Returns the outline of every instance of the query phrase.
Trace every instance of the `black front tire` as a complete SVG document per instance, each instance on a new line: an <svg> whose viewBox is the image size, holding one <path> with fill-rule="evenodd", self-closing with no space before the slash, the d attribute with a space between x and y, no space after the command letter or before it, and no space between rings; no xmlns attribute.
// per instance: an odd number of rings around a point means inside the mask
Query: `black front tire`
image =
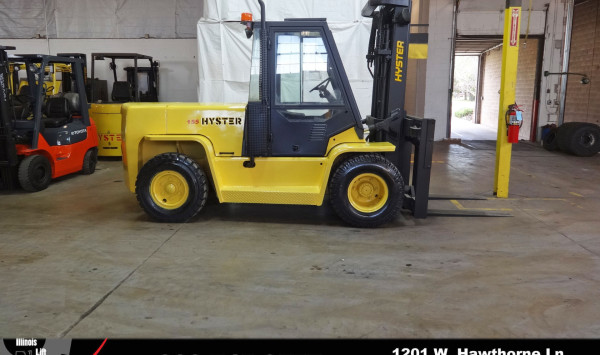
<svg viewBox="0 0 600 355"><path fill-rule="evenodd" d="M18 179L21 186L25 191L31 192L35 192L43 190L47 188L51 181L52 170L51 165L47 158L41 155L32 155L24 158L20 164L18 170Z"/></svg>
<svg viewBox="0 0 600 355"><path fill-rule="evenodd" d="M543 139L542 142L542 147L549 151L554 151L558 149L557 130L557 128L551 128L550 130Z"/></svg>
<svg viewBox="0 0 600 355"><path fill-rule="evenodd" d="M377 227L390 222L397 217L402 207L404 184L402 177L395 165L380 154L364 154L349 158L338 167L330 181L330 201L334 210L342 220L351 225L363 228L370 228ZM365 198L362 202L360 197L353 197L352 194L365 192Z"/></svg>
<svg viewBox="0 0 600 355"><path fill-rule="evenodd" d="M206 175L195 161L185 155L176 153L165 153L156 156L147 162L139 172L136 183L136 193L139 204L153 219L160 222L175 223L181 223L186 222L197 215L205 205L208 197L208 185Z"/></svg>
<svg viewBox="0 0 600 355"><path fill-rule="evenodd" d="M572 154L570 147L570 137L571 139L573 129L577 127L578 122L568 122L564 123L557 128L557 134L556 138L557 142L557 148L561 151L565 153Z"/></svg>
<svg viewBox="0 0 600 355"><path fill-rule="evenodd" d="M89 175L95 172L96 167L98 159L97 148L90 148L86 153L83 160L82 173L85 175Z"/></svg>
<svg viewBox="0 0 600 355"><path fill-rule="evenodd" d="M569 150L573 155L583 157L590 157L596 155L600 150L600 127L594 124L581 122L576 125L570 130L570 134L568 138L568 142Z"/></svg>

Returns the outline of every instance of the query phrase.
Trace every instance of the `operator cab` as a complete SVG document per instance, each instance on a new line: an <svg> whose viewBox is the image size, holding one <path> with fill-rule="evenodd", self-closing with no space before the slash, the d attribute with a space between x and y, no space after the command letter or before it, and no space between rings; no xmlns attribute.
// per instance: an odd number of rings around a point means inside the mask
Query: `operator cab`
<svg viewBox="0 0 600 355"><path fill-rule="evenodd" d="M252 59L249 100L247 114L244 156L325 156L330 138L354 126L358 137L362 137L363 133L359 112L354 98L334 40L325 19L289 19L279 22L265 22L265 29L255 26ZM266 54L267 61L261 66L261 33L264 29L268 35L268 44Z"/></svg>

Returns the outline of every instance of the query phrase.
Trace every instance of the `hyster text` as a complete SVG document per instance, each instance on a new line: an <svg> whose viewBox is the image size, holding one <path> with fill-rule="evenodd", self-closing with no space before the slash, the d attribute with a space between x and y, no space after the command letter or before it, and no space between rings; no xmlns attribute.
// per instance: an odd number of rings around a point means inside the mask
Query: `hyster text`
<svg viewBox="0 0 600 355"><path fill-rule="evenodd" d="M200 119L187 120L187 123L190 124L213 125L242 125L242 117L204 117Z"/></svg>
<svg viewBox="0 0 600 355"><path fill-rule="evenodd" d="M396 49L395 64L395 81L400 82L402 82L403 75L404 55L405 50L403 41L397 41Z"/></svg>

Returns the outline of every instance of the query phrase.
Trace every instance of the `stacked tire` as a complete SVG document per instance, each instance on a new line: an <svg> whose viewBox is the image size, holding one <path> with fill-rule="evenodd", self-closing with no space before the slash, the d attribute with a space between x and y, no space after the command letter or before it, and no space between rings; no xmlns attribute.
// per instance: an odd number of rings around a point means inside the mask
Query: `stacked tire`
<svg viewBox="0 0 600 355"><path fill-rule="evenodd" d="M547 133L542 142L545 149L550 151L557 150L573 155L583 157L590 157L596 155L600 150L600 126L592 123L582 122L567 122L557 128L553 128Z"/></svg>

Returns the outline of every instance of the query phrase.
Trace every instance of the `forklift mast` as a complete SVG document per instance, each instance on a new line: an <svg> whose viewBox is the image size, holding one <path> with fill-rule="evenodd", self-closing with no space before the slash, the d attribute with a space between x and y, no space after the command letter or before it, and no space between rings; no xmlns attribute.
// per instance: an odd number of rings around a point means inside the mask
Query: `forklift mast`
<svg viewBox="0 0 600 355"><path fill-rule="evenodd" d="M81 59L83 63L83 77L84 83L87 87L87 58L86 54L82 53L57 53L57 56L64 57ZM73 80L71 72L62 72L62 78L63 92L68 92L73 90Z"/></svg>
<svg viewBox="0 0 600 355"><path fill-rule="evenodd" d="M16 151L14 138L12 134L11 119L9 115L12 111L11 106L11 90L9 87L9 66L7 50L14 50L16 47L0 46L0 135L0 177L3 186L12 186L12 180L13 176L10 172L18 163L18 159Z"/></svg>
<svg viewBox="0 0 600 355"><path fill-rule="evenodd" d="M410 0L375 0L368 3L363 10L362 15L373 19L367 57L367 62L374 79L373 86L372 105L371 117L384 118L391 116L392 112L396 110L404 111L406 84L406 76L410 26ZM377 6L383 6L377 11ZM375 71L371 71L373 64Z"/></svg>
<svg viewBox="0 0 600 355"><path fill-rule="evenodd" d="M158 62L153 61L150 67L125 67L124 69L127 74L127 81L131 83L133 87L138 89L136 91L139 98L135 98L141 102L158 102L159 73L158 72ZM146 91L142 91L145 87Z"/></svg>
<svg viewBox="0 0 600 355"><path fill-rule="evenodd" d="M371 115L364 120L369 128L369 141L388 141L397 147L395 152L387 153L386 157L395 164L407 182L412 170L412 178L406 186L404 208L412 210L415 218L423 218L427 217L428 196L432 158L435 120L407 116L405 109L405 96L406 92L407 64L410 36L411 0L369 0L362 10L362 16L373 18L367 56L368 67L373 77L373 85Z"/></svg>

